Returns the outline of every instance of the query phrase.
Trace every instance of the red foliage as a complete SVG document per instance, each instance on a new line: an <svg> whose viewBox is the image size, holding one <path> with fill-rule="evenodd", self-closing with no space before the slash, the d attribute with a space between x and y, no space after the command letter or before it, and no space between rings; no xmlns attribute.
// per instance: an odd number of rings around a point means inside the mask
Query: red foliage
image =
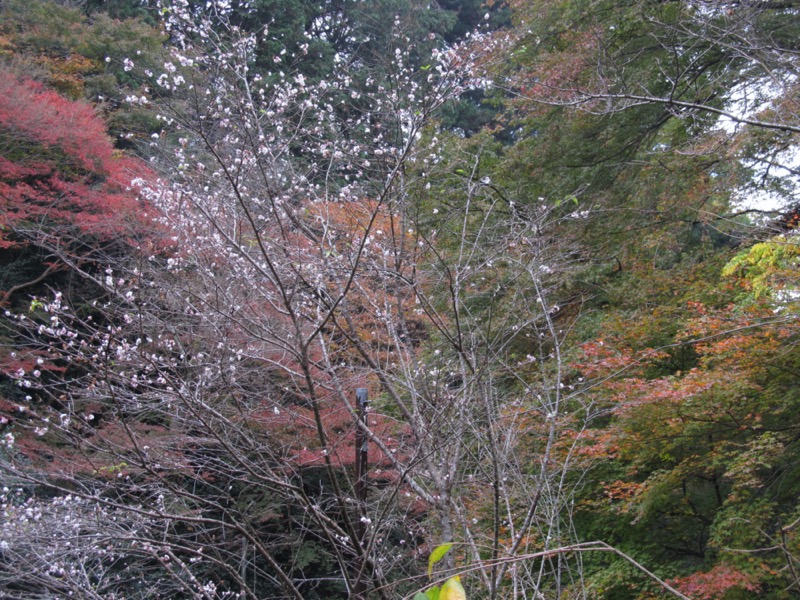
<svg viewBox="0 0 800 600"><path fill-rule="evenodd" d="M324 466L326 453L320 446L313 411L308 408L293 406L277 410L267 408L255 419L258 423L274 433L282 434L294 442L295 447L288 456L290 462L300 467ZM327 441L327 451L331 464L336 467L352 467L355 462L355 440L356 424L349 411L328 401L320 407L320 417L325 429ZM406 427L400 426L384 416L370 411L368 418L368 424L372 433L381 438L392 453L400 451L402 438L408 434ZM369 444L368 461L370 467L391 468L392 464L388 457L374 444Z"/></svg>
<svg viewBox="0 0 800 600"><path fill-rule="evenodd" d="M613 372L629 372L631 368L637 364L636 356L627 348L619 349L615 343L607 344L602 340L597 340L584 343L581 347L583 354L583 360L574 362L571 366L580 371L585 378L606 377Z"/></svg>
<svg viewBox="0 0 800 600"><path fill-rule="evenodd" d="M759 591L760 586L757 580L751 575L727 565L721 564L705 573L696 573L686 577L670 581L678 590L695 600L712 600L723 598L729 590L740 590L754 593Z"/></svg>
<svg viewBox="0 0 800 600"><path fill-rule="evenodd" d="M0 68L0 248L20 247L35 234L59 237L67 233L58 229L66 227L69 233L107 241L119 236L126 218L137 211L136 195L128 187L133 177L145 175L145 168L137 161L117 156L105 132L105 125L88 104L69 101L36 82L18 77L8 70ZM20 236L21 229L29 233Z"/></svg>
<svg viewBox="0 0 800 600"><path fill-rule="evenodd" d="M527 104L529 99L537 103L544 100L543 105L562 102L567 103L584 99L584 95L602 86L602 82L597 81L594 67L597 59L599 35L599 28L595 28L579 31L566 29L548 42L552 45L549 50L540 52L535 64L524 73L519 75L520 97L519 102ZM541 107L533 105L532 111L540 111ZM566 57L564 49L568 49ZM587 105L594 104L587 101Z"/></svg>

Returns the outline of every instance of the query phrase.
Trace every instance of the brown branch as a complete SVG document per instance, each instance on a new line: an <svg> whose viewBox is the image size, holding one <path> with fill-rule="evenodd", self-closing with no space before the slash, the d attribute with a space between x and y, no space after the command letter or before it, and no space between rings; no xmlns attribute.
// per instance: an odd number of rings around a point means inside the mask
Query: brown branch
<svg viewBox="0 0 800 600"><path fill-rule="evenodd" d="M24 283L18 284L5 291L0 290L0 307L6 307L10 297L15 293L21 290L35 285L41 282L54 272L65 270L66 266L64 263L51 263L43 273L34 279Z"/></svg>
<svg viewBox="0 0 800 600"><path fill-rule="evenodd" d="M547 559L559 555L589 552L609 552L615 554L629 563L668 592L682 600L691 600L691 599L649 570L626 553L602 541L593 541L564 546L534 553L526 554L513 557L502 558L496 561L486 561L481 564L466 568L446 570L442 572L440 578L431 582L433 584L441 584L450 577L457 574L461 575L485 568L493 563L512 563L540 559ZM411 598L410 594L403 598Z"/></svg>
<svg viewBox="0 0 800 600"><path fill-rule="evenodd" d="M597 100L614 100L629 101L633 103L601 112L607 113L618 112L637 106L649 104L660 104L670 107L709 113L728 118L737 123L772 130L794 133L800 133L800 126L760 120L736 115L728 111L701 103L677 100L676 98L622 93L604 93L588 92L572 89L554 89L554 91L569 92L577 94L578 98L570 100L549 100L527 96L526 98L537 103L550 106L571 106L580 108L584 104ZM593 113L601 111L586 110Z"/></svg>

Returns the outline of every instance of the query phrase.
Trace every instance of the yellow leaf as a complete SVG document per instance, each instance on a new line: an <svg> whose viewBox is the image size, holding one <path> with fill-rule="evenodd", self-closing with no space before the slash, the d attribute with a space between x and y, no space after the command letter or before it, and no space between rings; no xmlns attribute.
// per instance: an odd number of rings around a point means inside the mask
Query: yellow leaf
<svg viewBox="0 0 800 600"><path fill-rule="evenodd" d="M428 576L430 579L434 565L440 561L447 553L452 548L453 544L452 542L441 545L435 548L432 552L429 558L428 569Z"/></svg>
<svg viewBox="0 0 800 600"><path fill-rule="evenodd" d="M457 575L447 580L442 587L439 596L439 600L466 600L466 594L464 589L460 582L460 577Z"/></svg>

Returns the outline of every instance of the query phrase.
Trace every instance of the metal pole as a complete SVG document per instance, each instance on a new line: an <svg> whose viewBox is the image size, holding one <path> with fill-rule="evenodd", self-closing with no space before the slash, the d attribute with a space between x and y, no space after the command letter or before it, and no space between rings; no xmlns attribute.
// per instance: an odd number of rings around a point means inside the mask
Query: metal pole
<svg viewBox="0 0 800 600"><path fill-rule="evenodd" d="M357 426L355 434L355 457L356 463L355 467L356 474L355 493L361 512L365 513L366 492L367 490L366 482L368 459L368 441L365 433L361 426ZM365 388L356 388L357 408L357 416L360 424L366 425L366 413L368 401L368 390Z"/></svg>
<svg viewBox="0 0 800 600"><path fill-rule="evenodd" d="M353 591L353 599L362 600L366 598L365 581L362 573L365 559L364 553L367 528L366 516L368 454L368 442L366 434L360 425L366 425L366 415L368 400L368 388L356 388L357 408L357 422L355 434L355 492L357 508L355 530L358 537L357 543L362 550L362 558L358 565L358 572Z"/></svg>

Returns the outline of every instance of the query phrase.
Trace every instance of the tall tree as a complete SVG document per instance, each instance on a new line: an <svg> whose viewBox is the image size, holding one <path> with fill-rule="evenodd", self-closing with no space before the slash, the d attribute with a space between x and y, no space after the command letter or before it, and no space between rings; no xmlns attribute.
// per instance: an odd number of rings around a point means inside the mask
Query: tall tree
<svg viewBox="0 0 800 600"><path fill-rule="evenodd" d="M192 14L175 5L168 13L172 37L179 45L162 72L153 74L153 88L166 91L163 140L173 140L157 163L169 179L142 188L172 244L133 259L117 258L99 280L109 297L88 316L61 300L37 301L18 323L31 323L30 342L38 345L42 366L22 366L12 374L30 395L14 420L4 469L31 495L41 488L75 496L119 515L141 515L153 528L137 529L140 545L118 531L103 532L116 540L118 563L95 563L97 569L120 569L127 581L136 577L179 593L309 598L361 593L365 585L386 596L418 546L438 540L464 539L470 560L481 560L482 544L470 531L482 507L473 505L467 491L502 481L505 461L498 452L514 453L514 416L502 411L500 377L511 377L509 349L523 332L551 337L547 306L547 247L536 227L547 215L511 216L508 200L487 179L464 175L478 166L470 156L445 163L431 123L436 110L472 82L470 48L431 51L429 61L417 67L402 31L392 38L392 69L375 81L354 56L342 56L335 76L317 81L279 66L270 78L254 69L256 39L231 22L222 5ZM508 484L502 494L480 500L492 506L494 559L504 545L513 555L525 548L544 502L532 501L527 487ZM558 467L551 466L559 412L558 372L549 381L542 467L533 484L548 491L546 530L558 531ZM369 439L372 491L365 507L354 492L352 441L357 426ZM17 595L61 593L62 583L38 569L26 576L4 562L6 573L18 573ZM367 422L356 421L353 388L369 387L375 400ZM511 540L500 539L502 503L514 499L517 525ZM39 377L42 371L80 364L85 369L70 381ZM483 584L495 591L506 573L493 564L481 573ZM494 262L509 247L519 248L508 270ZM24 556L35 544L16 536L15 556ZM434 191L449 196L446 209L428 205ZM66 565L75 555L55 550L50 562ZM514 313L509 292L532 309ZM350 84L364 74L364 97ZM495 448L497 437L509 435L507 450ZM494 310L505 326L495 331ZM505 285L522 282L518 293Z"/></svg>
<svg viewBox="0 0 800 600"><path fill-rule="evenodd" d="M787 34L796 24L794 3L598 3L516 3L521 40L505 75L518 141L508 155L511 169L532 200L560 203L565 215L563 234L581 247L582 268L565 294L582 313L575 331L586 340L586 358L574 358L580 393L594 395L596 420L584 434L578 454L592 466L576 523L579 537L607 539L653 567L689 596L717 598L756 593L780 597L781 589L795 587L792 530L775 524L793 522L794 502L768 481L783 481L792 451L777 431L793 398L784 387L794 364L793 320L784 307L791 293L765 290L791 284L792 243L782 238L752 247L725 267L749 236L769 237L769 228L757 229L744 217L795 205L796 173L790 159L797 142L795 38ZM587 562L587 588L604 597L645 597L654 590L632 582L628 562L600 559ZM720 272L750 277L753 292L745 297ZM776 226L793 227L792 212ZM756 193L762 205L742 199ZM757 488L765 492L761 498L747 491Z"/></svg>

